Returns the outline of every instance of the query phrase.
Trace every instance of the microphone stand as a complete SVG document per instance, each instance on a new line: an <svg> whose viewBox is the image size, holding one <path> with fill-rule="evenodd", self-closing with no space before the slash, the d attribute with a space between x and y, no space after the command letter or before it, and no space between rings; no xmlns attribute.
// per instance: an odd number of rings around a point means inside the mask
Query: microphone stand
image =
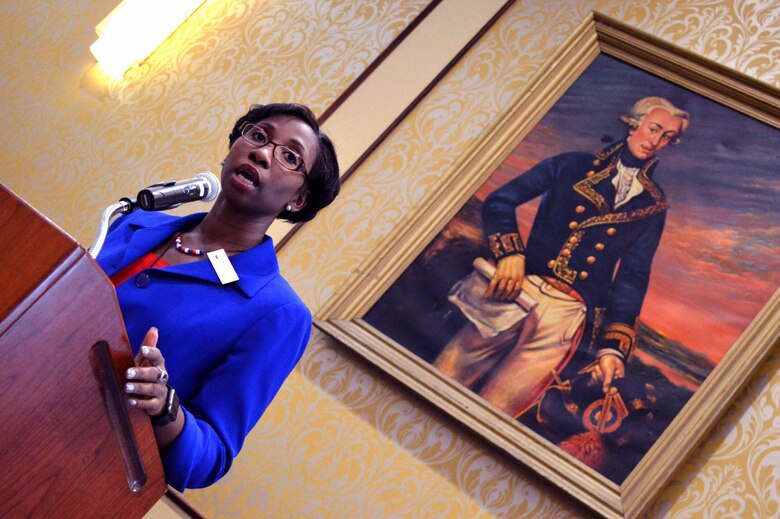
<svg viewBox="0 0 780 519"><path fill-rule="evenodd" d="M94 260L97 257L103 247L111 221L115 217L120 214L131 214L138 206L136 199L124 197L117 202L107 207L104 211L100 219L98 232L93 244L87 249Z"/></svg>
<svg viewBox="0 0 780 519"><path fill-rule="evenodd" d="M97 235L94 242L87 250L94 260L103 247L112 219L120 214L129 214L139 208L148 211L164 211L180 206L182 201L171 203L171 193L165 193L163 188L171 188L176 186L178 182L166 182L154 184L140 191L136 198L123 197L117 202L107 207L102 214ZM184 182L183 191L177 195L184 195L184 202L199 200L210 201L215 199L220 189L219 181L214 174L206 171L197 174L193 180L198 180L202 185L198 194L194 193L194 186L190 185L193 181ZM160 200L155 200L155 195L159 190Z"/></svg>

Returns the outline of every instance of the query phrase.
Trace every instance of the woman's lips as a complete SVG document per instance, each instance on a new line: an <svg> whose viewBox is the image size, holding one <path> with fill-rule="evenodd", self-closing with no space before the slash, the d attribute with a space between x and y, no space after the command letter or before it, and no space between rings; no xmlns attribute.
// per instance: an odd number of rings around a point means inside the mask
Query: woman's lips
<svg viewBox="0 0 780 519"><path fill-rule="evenodd" d="M242 186L247 189L250 188L254 188L259 186L259 177L256 171L250 168L240 166L234 170L233 177L232 177L237 185Z"/></svg>

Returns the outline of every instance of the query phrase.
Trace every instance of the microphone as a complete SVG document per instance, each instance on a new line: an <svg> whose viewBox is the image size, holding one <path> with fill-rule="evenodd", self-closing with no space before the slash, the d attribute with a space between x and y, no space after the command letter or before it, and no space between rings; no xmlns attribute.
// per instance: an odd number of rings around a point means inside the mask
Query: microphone
<svg viewBox="0 0 780 519"><path fill-rule="evenodd" d="M145 211L158 211L170 209L184 203L200 200L206 202L214 200L220 192L220 185L216 176L210 172L200 172L192 179L175 182L170 182L152 185L140 191L137 196L137 203Z"/></svg>

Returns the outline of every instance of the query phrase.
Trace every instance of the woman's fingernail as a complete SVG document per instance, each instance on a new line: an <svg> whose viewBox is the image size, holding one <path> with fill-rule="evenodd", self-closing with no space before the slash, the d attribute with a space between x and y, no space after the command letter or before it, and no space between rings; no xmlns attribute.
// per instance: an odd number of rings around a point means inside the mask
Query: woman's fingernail
<svg viewBox="0 0 780 519"><path fill-rule="evenodd" d="M132 393L135 389L135 388L134 384L131 384L129 383L125 385L125 391L129 393Z"/></svg>
<svg viewBox="0 0 780 519"><path fill-rule="evenodd" d="M128 402L130 406L136 406L137 404L137 400L133 399L129 399Z"/></svg>
<svg viewBox="0 0 780 519"><path fill-rule="evenodd" d="M145 356L147 356L149 353L149 347L147 346L142 346L141 349L142 354Z"/></svg>
<svg viewBox="0 0 780 519"><path fill-rule="evenodd" d="M133 378L136 376L136 372L135 369L131 368L127 370L127 378Z"/></svg>

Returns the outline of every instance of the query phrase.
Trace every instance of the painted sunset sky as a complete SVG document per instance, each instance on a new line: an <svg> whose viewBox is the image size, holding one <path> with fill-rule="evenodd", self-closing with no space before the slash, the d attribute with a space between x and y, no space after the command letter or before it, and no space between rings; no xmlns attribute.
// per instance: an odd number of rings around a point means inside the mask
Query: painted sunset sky
<svg viewBox="0 0 780 519"><path fill-rule="evenodd" d="M662 96L691 113L691 126L678 146L668 146L658 153L660 162L653 176L671 202L664 233L654 260L650 285L641 314L642 320L668 337L719 361L780 285L780 260L777 253L780 245L780 131L610 57L601 54L474 196L482 200L488 193L545 158L567 151L592 151L625 136L626 126L618 120L640 97ZM521 231L526 238L538 200L518 209Z"/></svg>

